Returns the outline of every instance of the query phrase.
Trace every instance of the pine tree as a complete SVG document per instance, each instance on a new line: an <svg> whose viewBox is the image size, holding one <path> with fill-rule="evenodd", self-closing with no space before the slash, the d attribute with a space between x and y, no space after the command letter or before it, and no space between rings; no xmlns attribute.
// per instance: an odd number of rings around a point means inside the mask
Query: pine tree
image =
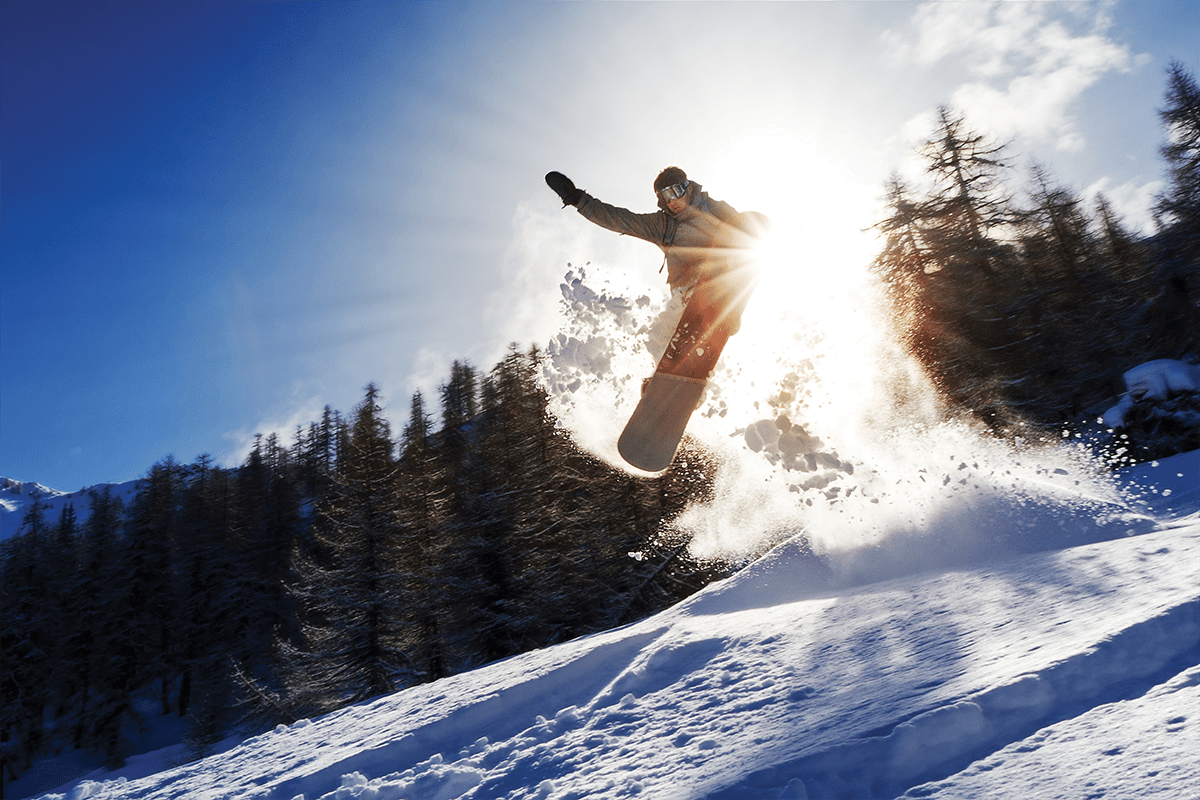
<svg viewBox="0 0 1200 800"><path fill-rule="evenodd" d="M939 125L937 133L919 149L932 183L930 195L921 205L919 212L931 258L941 279L966 284L976 283L983 277L995 279L1004 273L1002 250L995 235L1012 223L1011 210L1001 177L1008 164L1004 156L1005 145L992 143L985 135L967 130L964 117L943 106L938 109Z"/></svg>
<svg viewBox="0 0 1200 800"><path fill-rule="evenodd" d="M307 429L300 428L297 432L297 439L292 460L296 464L299 471L299 484L307 498L315 498L322 495L329 485L329 479L334 467L335 437L332 411L329 406L325 406L321 423L311 423Z"/></svg>
<svg viewBox="0 0 1200 800"><path fill-rule="evenodd" d="M176 590L174 554L181 510L183 470L172 458L168 458L152 467L139 486L139 491L127 514L124 556L128 573L123 585L125 614L118 627L133 653L128 684L131 692L140 688L143 680L158 682L161 710L164 715L171 712L170 685L178 667L177 645L172 624L176 617Z"/></svg>
<svg viewBox="0 0 1200 800"><path fill-rule="evenodd" d="M356 702L394 690L402 676L412 673L412 664L401 646L397 551L398 534L395 501L396 470L389 427L379 403L378 391L372 383L354 414L347 450L339 462L336 483L330 497L318 511L315 526L317 556L296 560L302 583L296 588L304 607L303 629L307 645L304 652L296 652L287 684L294 702L313 710L327 710L347 702Z"/></svg>
<svg viewBox="0 0 1200 800"><path fill-rule="evenodd" d="M920 202L914 197L912 189L895 173L889 178L886 188L886 202L891 214L875 226L884 236L884 248L873 264L873 268L880 276L891 296L898 315L903 321L913 325L924 308L921 304L928 289L929 275L937 269L923 230L924 216Z"/></svg>
<svg viewBox="0 0 1200 800"><path fill-rule="evenodd" d="M1006 351L1015 358L1004 365L1007 394L1025 414L1042 421L1058 420L1083 409L1085 398L1095 394L1096 383L1108 390L1103 366L1096 363L1095 353L1107 353L1107 347L1097 346L1107 335L1102 329L1107 304L1113 299L1100 241L1078 195L1052 182L1047 168L1035 164L1026 206L1018 211L1017 237L1022 278L1009 286L1009 319L1013 321L1013 346Z"/></svg>
<svg viewBox="0 0 1200 800"><path fill-rule="evenodd" d="M1077 195L1062 187L1053 184L1045 166L1035 165L1032 171L1033 184L1030 193L1031 205L1021 214L1023 255L1026 268L1033 276L1035 282L1050 294L1070 297L1078 295L1083 281L1091 277L1091 267L1100 260L1088 218Z"/></svg>
<svg viewBox="0 0 1200 800"><path fill-rule="evenodd" d="M303 523L300 511L300 499L286 469L286 462L275 439L258 437L254 448L237 474L235 511L231 523L239 557L237 596L241 599L238 606L240 635L246 655L252 662L249 669L257 674L269 675L272 668L273 641L280 637L293 641L296 635L286 587L290 577L291 563Z"/></svg>
<svg viewBox="0 0 1200 800"><path fill-rule="evenodd" d="M474 367L467 362L455 360L453 364L449 381L440 387L442 415L442 425L441 434L444 449L451 460L464 460L469 441L468 425L478 413L478 377Z"/></svg>
<svg viewBox="0 0 1200 800"><path fill-rule="evenodd" d="M124 503L105 486L89 493L91 509L83 528L78 581L71 588L70 596L78 599L76 633L72 636L71 649L80 663L79 690L74 694L79 704L73 740L75 747L102 750L109 764L117 765L123 760L126 744L122 734L125 723L132 718L131 686L136 687L136 659L131 651L130 641L118 627L128 614L125 585L129 577L129 566L125 556L127 551L122 537L125 513Z"/></svg>
<svg viewBox="0 0 1200 800"><path fill-rule="evenodd" d="M83 525L77 552L78 569L68 580L64 590L73 624L64 637L64 669L74 677L69 692L74 704L71 744L76 749L99 746L97 717L100 711L96 699L102 694L101 677L116 643L115 638L108 634L110 615L117 613L115 587L123 578L118 557L119 539L124 513L124 504L119 498L113 497L108 486L89 491L89 513Z"/></svg>
<svg viewBox="0 0 1200 800"><path fill-rule="evenodd" d="M27 769L46 743L43 726L46 713L54 698L49 677L52 666L48 612L43 595L47 583L46 560L50 550L51 531L45 519L45 504L36 498L24 514L17 536L2 544L3 561L0 576L0 643L3 647L4 662L0 686L0 700L4 701L0 715L0 745L5 769L11 771Z"/></svg>
<svg viewBox="0 0 1200 800"><path fill-rule="evenodd" d="M563 639L563 622L577 599L565 590L575 574L565 552L582 544L568 534L562 515L562 499L568 492L554 440L556 435L547 409L548 399L536 379L540 355L534 350L523 354L514 343L504 358L492 369L487 384L477 447L489 514L477 543L486 600L484 623L490 637L483 655L491 660Z"/></svg>
<svg viewBox="0 0 1200 800"><path fill-rule="evenodd" d="M1158 197L1155 216L1162 230L1159 246L1157 282L1162 289L1149 310L1155 327L1154 334L1161 353L1171 356L1200 352L1200 87L1179 61L1169 66L1166 105L1159 113L1166 129L1167 140L1160 150L1168 165L1171 180L1168 190Z"/></svg>
<svg viewBox="0 0 1200 800"><path fill-rule="evenodd" d="M497 629L497 603L503 593L504 563L488 563L488 545L485 530L493 521L486 475L478 448L479 426L478 416L479 380L475 369L468 362L454 361L448 382L440 387L442 426L438 433L439 467L445 486L444 515L442 529L444 557L440 565L442 597L441 629L445 657L450 669L456 672L475 667L492 659L491 654L502 650Z"/></svg>
<svg viewBox="0 0 1200 800"><path fill-rule="evenodd" d="M432 423L426 411L422 394L418 391L412 396L409 419L403 431L397 477L398 556L402 597L403 630L406 644L414 655L415 681L436 680L449 674L441 622L443 589L442 568L447 557L442 531L445 499L443 476L433 444Z"/></svg>
<svg viewBox="0 0 1200 800"><path fill-rule="evenodd" d="M1167 229L1178 229L1186 240L1181 246L1194 259L1198 258L1197 249L1200 249L1200 87L1181 62L1175 61L1168 67L1168 85L1165 107L1160 110L1160 117L1166 129L1167 141L1161 148L1161 153L1167 162L1171 179L1169 190L1159 196L1156 208L1160 225Z"/></svg>
<svg viewBox="0 0 1200 800"><path fill-rule="evenodd" d="M94 612L84 638L91 650L88 679L91 689L85 697L88 745L101 749L109 766L119 766L130 752L129 731L143 724L134 704L135 694L156 684L164 712L169 711L173 650L171 622L175 614L171 550L178 510L180 472L177 464L170 458L152 467L146 479L141 482L123 525L124 537L114 537L110 514L118 508L106 491L93 497L93 511L88 523L89 534L104 538L92 544L87 560L97 565L101 580L89 586Z"/></svg>
<svg viewBox="0 0 1200 800"><path fill-rule="evenodd" d="M1119 218L1108 199L1101 193L1096 196L1095 215L1099 238L1099 244L1103 260L1108 266L1108 271L1120 283L1128 288L1122 293L1134 297L1144 299L1148 296L1148 252L1144 240L1130 233Z"/></svg>
<svg viewBox="0 0 1200 800"><path fill-rule="evenodd" d="M188 740L192 752L201 756L224 735L225 727L232 723L233 687L230 677L229 658L245 660L248 656L237 636L238 597L235 577L238 566L234 550L230 511L234 495L233 480L228 471L213 466L208 455L198 457L182 497L176 558L177 616L174 625L179 648L178 714L191 718Z"/></svg>
<svg viewBox="0 0 1200 800"><path fill-rule="evenodd" d="M49 641L50 669L49 679L55 700L53 710L52 735L58 742L69 737L69 733L64 733L63 727L69 728L75 680L74 666L69 642L75 629L75 610L78 601L69 594L71 583L79 568L78 551L80 528L73 504L69 503L62 507L58 520L52 532L46 566L52 578L42 588L42 601L46 609Z"/></svg>
<svg viewBox="0 0 1200 800"><path fill-rule="evenodd" d="M964 118L940 107L937 131L918 151L925 162L930 185L922 198L894 176L888 187L889 216L877 226L887 235L885 248L872 267L889 286L908 349L919 359L946 397L990 424L1003 426L1011 415L1004 409L1007 390L1003 376L1015 372L1013 303L1008 291L1021 281L1011 248L1005 242L1013 223L1013 213L1002 177L1008 166L1003 145L992 143L986 136L967 130Z"/></svg>

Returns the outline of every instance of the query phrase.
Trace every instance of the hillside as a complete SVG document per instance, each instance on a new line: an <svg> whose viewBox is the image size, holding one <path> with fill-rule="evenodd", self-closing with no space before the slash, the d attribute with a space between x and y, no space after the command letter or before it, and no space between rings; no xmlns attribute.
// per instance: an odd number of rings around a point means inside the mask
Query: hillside
<svg viewBox="0 0 1200 800"><path fill-rule="evenodd" d="M1200 497L1200 453L1192 452L1126 472L1123 498L1045 493L1039 502L1013 493L1007 514L990 515L1010 531L972 531L978 494L966 493L944 507L938 530L959 529L958 543L1018 530L1032 552L1003 554L969 546L950 556L945 536L892 541L815 556L796 537L740 573L643 622L527 654L254 737L205 760L157 772L177 757L170 749L131 761L122 774L97 775L46 797L97 798L223 797L392 799L645 797L676 798L1059 797L1178 797L1182 787L1200 783L1194 752L1200 744Z"/></svg>

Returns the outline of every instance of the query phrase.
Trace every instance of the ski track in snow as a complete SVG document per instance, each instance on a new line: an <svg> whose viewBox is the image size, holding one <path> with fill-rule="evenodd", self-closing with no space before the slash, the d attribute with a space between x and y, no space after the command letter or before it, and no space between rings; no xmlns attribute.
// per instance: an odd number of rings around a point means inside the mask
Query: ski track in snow
<svg viewBox="0 0 1200 800"><path fill-rule="evenodd" d="M1200 707L1200 667L1193 666L1142 696L1096 707L1077 717L1050 726L1021 741L1011 744L949 779L911 789L904 797L921 798L971 798L1038 797L1046 785L1074 786L1079 797L1135 798L1154 794L1166 797L1186 797L1200 786L1200 729L1196 717Z"/></svg>

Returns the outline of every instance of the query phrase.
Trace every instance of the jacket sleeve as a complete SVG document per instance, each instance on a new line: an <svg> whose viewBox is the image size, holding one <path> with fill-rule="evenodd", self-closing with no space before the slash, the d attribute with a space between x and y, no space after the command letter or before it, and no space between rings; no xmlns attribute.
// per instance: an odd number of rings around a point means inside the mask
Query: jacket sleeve
<svg viewBox="0 0 1200 800"><path fill-rule="evenodd" d="M665 231L666 215L658 212L645 214L637 214L626 209L608 204L598 200L585 192L577 205L578 212L586 219L604 228L621 234L630 235L650 242L661 247Z"/></svg>

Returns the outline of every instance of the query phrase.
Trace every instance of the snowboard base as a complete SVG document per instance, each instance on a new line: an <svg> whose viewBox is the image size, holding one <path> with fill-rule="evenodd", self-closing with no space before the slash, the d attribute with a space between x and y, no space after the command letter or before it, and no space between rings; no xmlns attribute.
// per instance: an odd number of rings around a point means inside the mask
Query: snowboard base
<svg viewBox="0 0 1200 800"><path fill-rule="evenodd" d="M640 400L618 441L618 452L630 465L648 472L661 472L670 465L691 415L698 405L707 385L708 381L656 371L647 384Z"/></svg>

